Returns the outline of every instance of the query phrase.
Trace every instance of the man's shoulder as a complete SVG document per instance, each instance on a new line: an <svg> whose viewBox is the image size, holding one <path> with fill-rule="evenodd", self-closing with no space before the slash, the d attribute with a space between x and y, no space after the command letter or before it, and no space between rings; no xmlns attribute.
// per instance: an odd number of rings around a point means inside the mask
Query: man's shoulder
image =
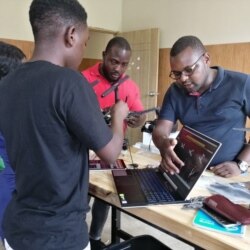
<svg viewBox="0 0 250 250"><path fill-rule="evenodd" d="M128 85L133 88L139 88L139 86L133 79L128 76L130 75L124 75L123 77L122 75L121 82L123 78L124 80L125 78L124 84L128 86ZM128 79L125 79L126 78Z"/></svg>
<svg viewBox="0 0 250 250"><path fill-rule="evenodd" d="M45 67L35 75L36 78L38 82L40 82L43 87L48 90L53 91L58 91L61 93L65 92L78 91L81 89L83 84L88 86L88 81L84 78L80 72L66 67L62 67L52 64L48 64L42 67Z"/></svg>
<svg viewBox="0 0 250 250"><path fill-rule="evenodd" d="M71 77L79 77L80 74L77 71L70 68L64 67L45 61L37 61L29 63L28 63L22 67L23 68L19 70L27 73L30 72L38 77L45 77L50 78L48 77L60 78L67 79Z"/></svg>
<svg viewBox="0 0 250 250"><path fill-rule="evenodd" d="M77 71L70 68L58 66L56 65L51 64L46 66L43 72L41 72L41 77L46 77L49 79L55 79L55 82L65 83L68 84L69 82L72 83L83 82L81 81L85 80L82 76L80 72ZM38 76L39 78L39 75Z"/></svg>
<svg viewBox="0 0 250 250"><path fill-rule="evenodd" d="M249 78L250 75L246 73L232 70L228 69L223 69L225 68L218 67L218 71L224 75L224 76L228 76L232 78L235 78L245 80L248 78Z"/></svg>
<svg viewBox="0 0 250 250"><path fill-rule="evenodd" d="M99 65L101 63L98 63L94 64L95 65L89 67L85 69L81 72L86 78L90 78L88 77L99 75L99 69L98 71Z"/></svg>

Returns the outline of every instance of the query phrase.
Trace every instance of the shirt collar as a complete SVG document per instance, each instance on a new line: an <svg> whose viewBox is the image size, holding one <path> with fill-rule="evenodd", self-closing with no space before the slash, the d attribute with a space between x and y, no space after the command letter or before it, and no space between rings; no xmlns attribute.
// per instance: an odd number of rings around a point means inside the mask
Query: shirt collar
<svg viewBox="0 0 250 250"><path fill-rule="evenodd" d="M90 73L92 76L97 76L98 77L102 76L99 71L99 66L100 68L101 63L99 63L95 64L95 65L92 69Z"/></svg>
<svg viewBox="0 0 250 250"><path fill-rule="evenodd" d="M217 89L220 85L223 80L224 76L224 69L218 66L214 66L210 68L218 70L217 71L217 72L216 76L214 80L210 86L209 91L210 93L213 90Z"/></svg>
<svg viewBox="0 0 250 250"><path fill-rule="evenodd" d="M211 92L213 90L217 89L221 83L223 79L224 73L224 69L218 66L214 66L210 68L217 70L215 71L217 71L214 81L211 84L208 90L207 91ZM201 94L198 92L193 92L189 93L190 96L194 96L199 97Z"/></svg>

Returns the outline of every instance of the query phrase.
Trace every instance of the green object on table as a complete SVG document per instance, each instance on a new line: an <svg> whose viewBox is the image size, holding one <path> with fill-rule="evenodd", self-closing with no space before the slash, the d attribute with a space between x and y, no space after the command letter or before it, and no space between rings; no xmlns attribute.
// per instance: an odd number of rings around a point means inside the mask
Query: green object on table
<svg viewBox="0 0 250 250"><path fill-rule="evenodd" d="M0 171L4 169L5 167L4 161L3 160L1 156L0 157Z"/></svg>

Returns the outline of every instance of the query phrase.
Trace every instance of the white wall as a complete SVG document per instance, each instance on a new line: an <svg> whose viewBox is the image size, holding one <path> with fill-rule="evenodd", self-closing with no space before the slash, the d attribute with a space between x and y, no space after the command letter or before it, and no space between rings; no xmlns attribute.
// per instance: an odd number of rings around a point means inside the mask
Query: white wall
<svg viewBox="0 0 250 250"><path fill-rule="evenodd" d="M94 27L102 28L108 30L114 31L116 32L121 30L122 22L122 1L124 0L78 0L84 7L86 10L88 14L88 22L89 26Z"/></svg>
<svg viewBox="0 0 250 250"><path fill-rule="evenodd" d="M220 44L227 43L250 42L250 0L123 0L122 31L151 28L156 27L160 28L160 48L170 48L178 38L184 35L196 35L206 44Z"/></svg>
<svg viewBox="0 0 250 250"><path fill-rule="evenodd" d="M250 42L250 0L78 0L85 8L89 16L88 21L89 26L96 27L116 31L125 31L158 27L160 28L160 48L166 48L171 47L175 40L184 35L192 34L197 36L206 44L236 43L241 42ZM0 0L0 37L13 39L28 40L33 40L32 34L28 18L28 11L31 0Z"/></svg>
<svg viewBox="0 0 250 250"><path fill-rule="evenodd" d="M5 38L12 39L33 41L33 37L29 21L28 13L30 4L33 0L0 0L0 37ZM88 14L88 25L92 27L97 27L109 30L117 31L121 30L121 26L122 20L121 21L122 11L122 0L79 0L86 10Z"/></svg>
<svg viewBox="0 0 250 250"><path fill-rule="evenodd" d="M90 36L89 40L87 44L87 48L84 55L84 58L98 59L102 59L102 53L105 49L108 42L113 36L112 34L107 34L98 32L90 31Z"/></svg>
<svg viewBox="0 0 250 250"><path fill-rule="evenodd" d="M32 41L33 37L30 26L29 21L28 13L31 0L0 0L0 36L1 38L5 38L21 40L25 40Z"/></svg>

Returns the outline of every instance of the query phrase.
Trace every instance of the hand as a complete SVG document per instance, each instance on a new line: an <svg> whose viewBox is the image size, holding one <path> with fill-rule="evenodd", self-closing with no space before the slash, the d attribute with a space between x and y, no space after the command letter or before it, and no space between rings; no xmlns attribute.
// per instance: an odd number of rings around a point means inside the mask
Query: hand
<svg viewBox="0 0 250 250"><path fill-rule="evenodd" d="M175 173L179 173L179 168L176 166L183 166L184 164L185 163L181 161L174 151L174 147L176 146L178 140L174 139L165 138L160 149L161 157L162 155L161 167L162 167L168 172L173 175Z"/></svg>
<svg viewBox="0 0 250 250"><path fill-rule="evenodd" d="M236 162L230 161L226 161L228 162L224 162L215 166L211 166L210 169L213 173L222 177L228 178L242 174Z"/></svg>
<svg viewBox="0 0 250 250"><path fill-rule="evenodd" d="M129 115L126 120L129 127L134 128L138 127L140 124L140 116L138 115Z"/></svg>
<svg viewBox="0 0 250 250"><path fill-rule="evenodd" d="M126 120L129 127L134 128L141 126L142 126L142 125L145 121L146 117L145 114L138 115L140 114L136 114L134 115L128 115L127 119Z"/></svg>
<svg viewBox="0 0 250 250"><path fill-rule="evenodd" d="M117 103L112 106L111 111L111 117L116 117L117 119L121 119L123 120L128 116L129 110L127 103L126 103L123 101L119 100Z"/></svg>

